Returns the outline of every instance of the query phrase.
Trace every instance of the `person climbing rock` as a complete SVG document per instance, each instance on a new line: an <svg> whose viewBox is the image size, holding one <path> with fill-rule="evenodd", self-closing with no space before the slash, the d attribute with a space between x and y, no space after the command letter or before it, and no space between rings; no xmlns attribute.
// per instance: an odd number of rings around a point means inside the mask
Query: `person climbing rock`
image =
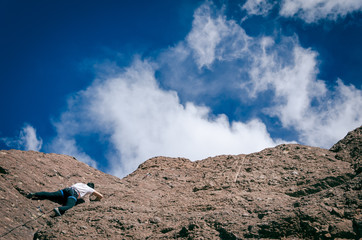
<svg viewBox="0 0 362 240"><path fill-rule="evenodd" d="M77 183L67 188L53 192L44 192L28 193L27 198L35 200L41 200L46 199L58 202L63 203L63 206L59 207L53 209L54 213L54 216L60 216L64 214L68 210L75 206L77 203L84 202L84 197L89 195L89 197L94 196L96 198L90 198L91 201L100 201L104 196L98 192L94 188L94 183L90 183L92 182L86 184L82 183Z"/></svg>

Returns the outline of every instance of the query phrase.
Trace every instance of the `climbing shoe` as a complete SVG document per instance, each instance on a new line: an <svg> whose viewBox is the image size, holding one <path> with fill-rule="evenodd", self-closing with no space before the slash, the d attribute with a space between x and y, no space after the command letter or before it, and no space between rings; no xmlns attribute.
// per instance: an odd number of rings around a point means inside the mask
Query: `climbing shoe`
<svg viewBox="0 0 362 240"><path fill-rule="evenodd" d="M59 216L61 216L61 214L58 208L54 208L53 210L55 214L54 217Z"/></svg>

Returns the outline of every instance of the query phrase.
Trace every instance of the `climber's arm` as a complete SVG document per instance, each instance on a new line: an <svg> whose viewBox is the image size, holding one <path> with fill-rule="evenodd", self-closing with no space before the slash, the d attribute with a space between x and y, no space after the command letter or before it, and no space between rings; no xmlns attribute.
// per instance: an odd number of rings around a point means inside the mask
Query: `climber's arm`
<svg viewBox="0 0 362 240"><path fill-rule="evenodd" d="M100 193L96 191L94 191L91 195L91 196L95 196L96 198L95 197L94 201L100 201L103 197L104 196Z"/></svg>

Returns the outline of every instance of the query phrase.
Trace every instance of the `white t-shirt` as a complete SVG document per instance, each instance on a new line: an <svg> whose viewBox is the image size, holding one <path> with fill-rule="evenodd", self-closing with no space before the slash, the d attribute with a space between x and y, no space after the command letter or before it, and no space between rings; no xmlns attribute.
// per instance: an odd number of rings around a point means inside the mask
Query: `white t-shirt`
<svg viewBox="0 0 362 240"><path fill-rule="evenodd" d="M89 194L92 194L95 190L87 185L83 183L77 183L73 185L70 187L76 188L74 189L78 190L79 194L80 194L79 198L83 198L85 196Z"/></svg>

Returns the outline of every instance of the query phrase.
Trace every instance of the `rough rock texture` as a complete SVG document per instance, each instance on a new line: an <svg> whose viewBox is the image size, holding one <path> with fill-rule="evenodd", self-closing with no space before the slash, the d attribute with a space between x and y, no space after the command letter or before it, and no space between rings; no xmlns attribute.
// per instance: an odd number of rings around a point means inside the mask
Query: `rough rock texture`
<svg viewBox="0 0 362 240"><path fill-rule="evenodd" d="M362 141L359 140L362 138L362 127L361 127L354 130L356 131L349 132L345 138L341 140L333 146L330 150L337 153L336 156L337 159L344 160L350 162L354 168L357 173L359 173L362 171L362 167L360 161L362 154Z"/></svg>
<svg viewBox="0 0 362 240"><path fill-rule="evenodd" d="M329 150L295 144L281 145L248 155L228 155L213 157L194 162L181 158L155 157L141 164L136 171L122 179L111 176L94 169L69 156L36 152L10 151L0 151L0 211L2 218L0 225L0 239L198 239L337 239L361 239L362 225L361 208L362 204L360 163L361 155L361 127L349 134ZM97 190L106 197L100 202L87 201L74 207L61 217L51 218L48 212L59 204L46 200L29 200L25 196L28 192L41 191L55 191L77 182L88 182L95 181Z"/></svg>

